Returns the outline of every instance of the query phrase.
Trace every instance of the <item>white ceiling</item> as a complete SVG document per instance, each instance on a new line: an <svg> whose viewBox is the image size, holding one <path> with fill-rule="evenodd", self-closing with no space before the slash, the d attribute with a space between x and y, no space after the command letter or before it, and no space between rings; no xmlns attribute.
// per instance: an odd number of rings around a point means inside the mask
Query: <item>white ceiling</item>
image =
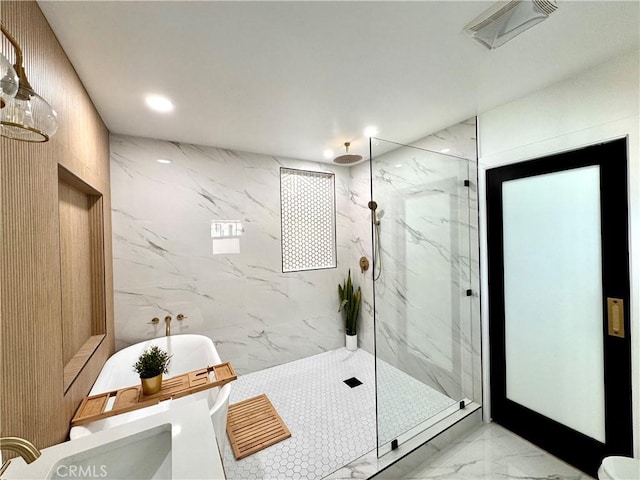
<svg viewBox="0 0 640 480"><path fill-rule="evenodd" d="M110 131L121 133L323 162L323 150L332 148L339 155L344 141L353 141L351 153L367 154L367 143L362 130L370 124L379 127L379 137L406 143L568 77L638 46L640 34L639 1L559 1L559 9L551 17L498 49L490 51L470 40L461 29L494 2L430 1L402 2L330 1L124 2L39 1L42 9ZM145 107L144 95L156 92L171 97L176 109L170 114L153 113Z"/></svg>

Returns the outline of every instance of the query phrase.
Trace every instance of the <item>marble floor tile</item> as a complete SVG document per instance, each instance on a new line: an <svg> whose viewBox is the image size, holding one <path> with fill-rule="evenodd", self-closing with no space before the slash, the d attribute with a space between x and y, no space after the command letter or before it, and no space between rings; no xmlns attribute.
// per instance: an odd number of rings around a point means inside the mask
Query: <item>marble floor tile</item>
<svg viewBox="0 0 640 480"><path fill-rule="evenodd" d="M426 479L455 480L497 480L520 479L538 480L586 480L592 478L505 429L497 424L491 423L482 426L450 444L421 464L409 471L402 471L402 460L387 470L374 477L378 480L399 478L417 480Z"/></svg>

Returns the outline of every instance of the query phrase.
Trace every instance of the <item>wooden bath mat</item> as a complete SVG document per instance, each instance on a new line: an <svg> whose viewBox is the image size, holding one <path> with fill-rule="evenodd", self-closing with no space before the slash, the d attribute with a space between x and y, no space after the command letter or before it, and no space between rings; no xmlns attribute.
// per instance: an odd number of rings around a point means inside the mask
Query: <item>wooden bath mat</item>
<svg viewBox="0 0 640 480"><path fill-rule="evenodd" d="M235 458L239 460L292 436L292 435L265 394L261 394L255 397L230 405L228 410L227 423L227 431Z"/></svg>

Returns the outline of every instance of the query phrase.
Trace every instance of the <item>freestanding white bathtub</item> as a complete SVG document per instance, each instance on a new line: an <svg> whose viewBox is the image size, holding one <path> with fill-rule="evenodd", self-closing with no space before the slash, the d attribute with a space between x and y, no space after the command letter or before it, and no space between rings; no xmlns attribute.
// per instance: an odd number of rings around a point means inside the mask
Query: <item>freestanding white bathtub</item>
<svg viewBox="0 0 640 480"><path fill-rule="evenodd" d="M89 395L93 395L130 386L140 384L140 379L133 369L133 365L143 351L153 345L157 345L172 355L167 378L205 367L221 363L221 360L211 339L201 335L176 335L157 338L132 345L117 352L109 358L103 367ZM217 387L173 400L163 401L156 405L72 428L70 432L70 438L74 439L170 409L172 404L190 402L203 398L207 399L212 422L220 451L223 454L226 437L226 421L231 385L227 384L222 387Z"/></svg>

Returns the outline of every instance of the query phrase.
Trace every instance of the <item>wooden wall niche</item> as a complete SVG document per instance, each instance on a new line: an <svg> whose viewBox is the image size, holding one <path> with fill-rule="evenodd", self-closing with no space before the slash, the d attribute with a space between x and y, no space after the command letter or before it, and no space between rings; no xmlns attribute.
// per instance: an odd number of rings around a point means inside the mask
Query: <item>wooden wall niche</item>
<svg viewBox="0 0 640 480"><path fill-rule="evenodd" d="M60 235L61 312L62 332L62 347L64 370L63 380L65 393L106 336L105 283L105 266L103 220L103 198L101 193L81 180L63 167L58 166L58 191Z"/></svg>

